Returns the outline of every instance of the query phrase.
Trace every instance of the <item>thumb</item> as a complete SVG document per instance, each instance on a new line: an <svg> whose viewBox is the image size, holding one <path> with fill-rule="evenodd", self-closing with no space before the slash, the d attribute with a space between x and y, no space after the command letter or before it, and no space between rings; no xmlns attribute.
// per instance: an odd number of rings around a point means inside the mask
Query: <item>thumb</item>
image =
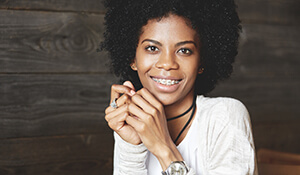
<svg viewBox="0 0 300 175"><path fill-rule="evenodd" d="M135 89L133 85L130 81L125 81L123 84L123 85L128 87L131 88L130 94L127 94L133 96L135 93Z"/></svg>

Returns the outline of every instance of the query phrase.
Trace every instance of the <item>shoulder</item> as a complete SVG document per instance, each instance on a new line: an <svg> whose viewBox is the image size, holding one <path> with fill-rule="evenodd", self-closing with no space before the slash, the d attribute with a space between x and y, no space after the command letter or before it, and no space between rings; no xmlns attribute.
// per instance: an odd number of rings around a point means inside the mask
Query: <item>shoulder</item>
<svg viewBox="0 0 300 175"><path fill-rule="evenodd" d="M197 97L197 104L201 106L200 107L206 110L212 110L216 111L221 110L226 110L230 112L235 112L243 111L247 110L244 104L240 101L236 99L228 97L205 97L201 95Z"/></svg>
<svg viewBox="0 0 300 175"><path fill-rule="evenodd" d="M220 174L220 172L226 170L232 174L252 174L255 170L255 151L249 114L244 104L238 100L231 98L217 97L219 98L211 98L200 96L197 99L197 122L199 123L197 140L200 160L204 170L209 174Z"/></svg>
<svg viewBox="0 0 300 175"><path fill-rule="evenodd" d="M244 104L240 101L232 98L224 97L211 98L202 96L198 96L197 101L197 109L198 109L197 113L200 117L198 118L203 121L207 124L211 126L216 126L221 129L222 128L228 125L239 130L241 130L247 133L251 132L251 123L249 114L247 109Z"/></svg>

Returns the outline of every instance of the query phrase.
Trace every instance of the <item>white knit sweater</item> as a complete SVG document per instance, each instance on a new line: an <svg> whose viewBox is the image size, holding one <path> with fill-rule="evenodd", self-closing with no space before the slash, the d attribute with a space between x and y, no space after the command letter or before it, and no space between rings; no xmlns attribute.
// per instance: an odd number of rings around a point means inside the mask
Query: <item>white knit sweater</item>
<svg viewBox="0 0 300 175"><path fill-rule="evenodd" d="M195 118L187 134L181 143L177 147L185 161L190 168L188 175L258 175L257 170L254 144L251 129L251 124L248 112L244 105L240 102L234 99L228 98L209 98L202 96L198 96L196 101L197 107ZM162 170L157 158L151 154L143 144L137 145L130 144L121 139L116 133L115 138L114 163L114 175L160 175Z"/></svg>

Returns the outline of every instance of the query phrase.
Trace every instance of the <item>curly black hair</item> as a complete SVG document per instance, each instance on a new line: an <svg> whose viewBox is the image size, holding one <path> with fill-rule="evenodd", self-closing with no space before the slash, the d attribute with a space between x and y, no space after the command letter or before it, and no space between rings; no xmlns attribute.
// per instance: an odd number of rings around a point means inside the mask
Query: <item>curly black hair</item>
<svg viewBox="0 0 300 175"><path fill-rule="evenodd" d="M170 14L175 14L191 21L192 26L200 37L201 44L200 53L200 57L204 72L198 75L195 84L195 94L206 94L214 89L218 81L229 77L233 71L232 64L237 54L238 39L241 28L240 21L236 11L236 6L233 0L107 0L104 2L107 9L105 20L106 30L104 33L104 40L100 45L100 50L107 50L110 54L112 72L119 77L121 82L128 80L132 81L137 90L142 87L137 74L138 73L129 67L135 57L137 47L142 28L151 19L159 19Z"/></svg>

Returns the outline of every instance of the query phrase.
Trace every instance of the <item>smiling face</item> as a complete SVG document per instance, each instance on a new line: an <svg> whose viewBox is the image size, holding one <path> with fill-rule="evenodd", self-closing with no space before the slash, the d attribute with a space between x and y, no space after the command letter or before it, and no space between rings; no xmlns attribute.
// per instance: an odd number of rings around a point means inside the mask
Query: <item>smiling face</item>
<svg viewBox="0 0 300 175"><path fill-rule="evenodd" d="M149 20L147 24L142 29L142 33L140 37L136 51L136 56L132 68L137 71L141 82L144 88L146 88L159 100L166 106L176 104L187 104L187 106L191 105L190 101L192 101L194 93L194 85L198 72L199 74L200 60L200 41L196 31L188 24L188 20L176 15L171 14L165 18L164 16L161 20L155 19Z"/></svg>

